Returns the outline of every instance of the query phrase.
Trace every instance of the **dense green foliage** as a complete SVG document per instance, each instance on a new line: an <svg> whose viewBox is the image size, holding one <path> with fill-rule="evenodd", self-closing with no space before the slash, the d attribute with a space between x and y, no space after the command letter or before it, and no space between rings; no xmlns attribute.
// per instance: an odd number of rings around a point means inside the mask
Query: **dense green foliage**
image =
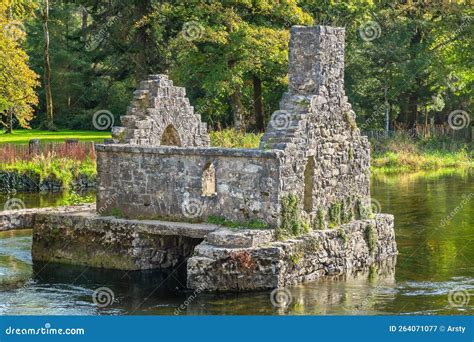
<svg viewBox="0 0 474 342"><path fill-rule="evenodd" d="M465 144L450 140L449 137L443 138L432 138L415 140L407 134L400 133L392 137L371 142L372 149L371 168L373 172L380 173L394 173L409 172L425 170L435 170L445 168L455 168L474 167L473 156L474 158L473 144Z"/></svg>
<svg viewBox="0 0 474 342"><path fill-rule="evenodd" d="M25 33L23 30L23 20L33 13L34 6L30 0L20 0L16 1L8 0L2 0L0 3L0 85L0 123L7 132L11 132L13 126L28 128L29 124L33 117L34 106L39 102L34 89L38 86L37 75L33 72L28 64L29 59L22 47L25 39Z"/></svg>
<svg viewBox="0 0 474 342"><path fill-rule="evenodd" d="M57 180L62 184L64 189L69 189L69 188L77 177L86 177L90 179L95 179L96 173L96 165L95 160L88 160L79 161L68 158L58 158L53 155L45 156L41 155L29 161L22 161L20 160L13 163L2 164L2 171L13 172L22 175L27 175L33 179L37 179L41 182L47 180Z"/></svg>
<svg viewBox="0 0 474 342"><path fill-rule="evenodd" d="M243 228L244 229L268 229L268 225L262 221L254 219L246 221L247 222L238 222L229 220L224 217L220 216L214 216L212 215L207 218L207 222L213 224L219 225L233 229Z"/></svg>
<svg viewBox="0 0 474 342"><path fill-rule="evenodd" d="M169 73L176 84L186 86L191 102L213 128L234 126L243 129L261 131L286 87L287 53L290 26L320 24L346 27L346 88L362 129L383 128L386 104L390 109L390 123L408 127L435 117L437 123L443 123L452 110L461 109L471 113L473 81L471 46L473 42L472 4L464 1L395 1L263 0L259 1L237 0L216 1L196 0L159 1L155 0L50 0L49 27L54 118L56 126L71 129L92 129L92 114L98 110L110 110L118 118L124 113L138 81L150 73ZM41 0L22 0L14 3L35 4L21 13L21 20L25 23L26 39L21 44L29 57L31 68L39 75L44 75L44 38L41 11L43 4ZM45 126L45 104L44 80L38 91L40 101L32 127ZM31 73L30 89L35 84Z"/></svg>

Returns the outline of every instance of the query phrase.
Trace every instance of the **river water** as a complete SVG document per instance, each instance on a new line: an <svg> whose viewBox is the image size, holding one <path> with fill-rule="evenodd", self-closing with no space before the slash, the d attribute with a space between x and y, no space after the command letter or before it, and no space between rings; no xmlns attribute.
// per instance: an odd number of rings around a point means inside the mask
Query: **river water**
<svg viewBox="0 0 474 342"><path fill-rule="evenodd" d="M474 172L457 170L450 172L406 175L393 177L377 176L372 179L372 194L375 206L379 206L383 212L395 214L397 240L399 252L395 266L386 265L355 274L323 279L288 289L291 300L286 307L274 307L270 299L270 291L251 293L228 293L212 294L183 291L184 277L182 272L167 273L154 271L140 272L105 271L92 268L31 263L31 231L27 230L0 233L0 314L104 315L171 315L175 314L188 315L202 314L221 315L321 315L424 314L431 315L474 314ZM60 203L60 199L50 196L30 195L23 198L28 206L43 206Z"/></svg>

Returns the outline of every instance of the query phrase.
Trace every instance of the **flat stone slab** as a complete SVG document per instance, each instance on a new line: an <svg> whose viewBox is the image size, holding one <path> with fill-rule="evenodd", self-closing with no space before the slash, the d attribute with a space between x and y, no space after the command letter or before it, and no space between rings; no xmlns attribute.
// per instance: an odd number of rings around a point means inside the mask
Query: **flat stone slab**
<svg viewBox="0 0 474 342"><path fill-rule="evenodd" d="M232 230L224 228L225 229L220 229L210 233L207 237L208 243L218 247L242 248L255 247L265 244L269 243L274 240L275 235L274 230L256 230L244 229Z"/></svg>
<svg viewBox="0 0 474 342"><path fill-rule="evenodd" d="M161 269L178 268L193 254L195 246L202 242L206 235L221 227L216 225L206 224L149 220L133 220L117 218L110 216L99 216L92 211L49 213L51 212L38 213L34 216L33 225L33 235L32 256L34 261L50 262L87 265L93 267L127 270Z"/></svg>
<svg viewBox="0 0 474 342"><path fill-rule="evenodd" d="M202 223L195 223L177 222L154 220L139 220L123 219L110 216L99 216L92 212L71 212L67 213L38 213L35 220L42 223L46 221L52 224L58 224L64 222L68 222L72 228L84 228L93 231L101 231L109 228L117 230L129 230L138 233L145 233L149 234L183 236L193 238L204 239L209 233L221 228L217 225Z"/></svg>
<svg viewBox="0 0 474 342"><path fill-rule="evenodd" d="M85 204L87 205L53 207L24 209L17 210L1 211L0 214L0 231L5 231L17 229L33 229L34 219L37 214L57 214L76 213L85 212L92 213L95 209L95 204Z"/></svg>

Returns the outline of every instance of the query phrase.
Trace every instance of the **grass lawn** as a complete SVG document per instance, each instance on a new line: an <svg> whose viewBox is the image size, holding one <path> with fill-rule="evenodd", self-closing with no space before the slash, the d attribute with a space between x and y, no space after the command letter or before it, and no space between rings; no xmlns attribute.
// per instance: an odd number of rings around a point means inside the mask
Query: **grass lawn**
<svg viewBox="0 0 474 342"><path fill-rule="evenodd" d="M89 131L61 130L54 132L39 130L16 130L11 134L0 134L0 144L8 143L21 144L27 144L30 139L39 139L43 142L62 142L66 139L78 139L82 141L95 141L99 142L106 138L110 138L111 136L110 132L106 131Z"/></svg>

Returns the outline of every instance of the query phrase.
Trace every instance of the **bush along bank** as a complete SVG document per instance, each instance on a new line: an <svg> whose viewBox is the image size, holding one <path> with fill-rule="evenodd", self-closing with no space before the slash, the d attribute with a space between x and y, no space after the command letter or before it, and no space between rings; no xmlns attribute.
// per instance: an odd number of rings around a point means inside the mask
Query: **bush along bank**
<svg viewBox="0 0 474 342"><path fill-rule="evenodd" d="M79 161L63 158L59 159L49 158L38 158L30 161L18 161L13 163L0 165L0 193L23 192L36 192L43 191L54 192L72 189L84 189L96 187L96 168L95 161L89 160Z"/></svg>

